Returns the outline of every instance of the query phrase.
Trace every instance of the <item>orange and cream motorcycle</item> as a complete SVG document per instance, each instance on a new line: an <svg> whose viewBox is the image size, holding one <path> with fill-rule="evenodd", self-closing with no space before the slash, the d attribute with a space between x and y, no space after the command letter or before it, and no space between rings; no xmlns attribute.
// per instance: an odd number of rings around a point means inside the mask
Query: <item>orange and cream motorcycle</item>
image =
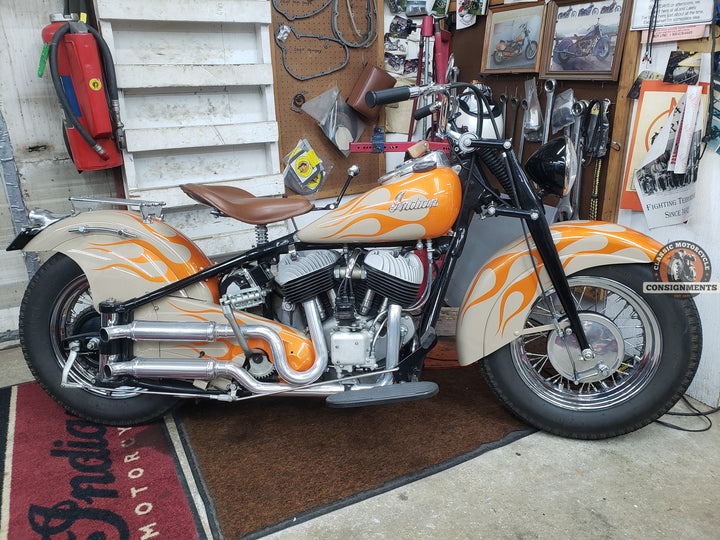
<svg viewBox="0 0 720 540"><path fill-rule="evenodd" d="M458 101L473 98L476 110L491 109L479 88L462 83L385 90L367 95L370 106L432 95L435 104L417 110L416 115L437 114L439 134L450 142L452 159L437 151L406 162L380 180L380 185L344 205L334 203L312 224L279 239L267 240L266 225L315 210L305 199L260 199L232 186L181 185L186 194L218 213L258 226L258 246L215 265L188 239L160 219L157 203L131 201L140 211L95 210L58 218L45 211L33 212L34 225L21 233L8 249L55 252L31 280L21 305L20 334L24 354L37 380L50 395L72 413L104 424L125 425L156 420L184 397L235 401L270 395L323 397L330 407L352 407L432 397L439 388L422 377L424 358L437 341L435 326L473 215L517 217L526 233L490 258L470 283L457 317L457 349L461 366L477 362L499 399L522 419L544 430L569 437L602 438L633 431L665 413L684 393L698 365L703 335L693 299L643 292L643 282L654 281L651 264L662 245L626 227L602 222L567 222L548 226L540 199L546 194L565 195L578 168L571 141L555 138L535 153L522 169L508 141L501 139L493 120L471 115Z"/></svg>

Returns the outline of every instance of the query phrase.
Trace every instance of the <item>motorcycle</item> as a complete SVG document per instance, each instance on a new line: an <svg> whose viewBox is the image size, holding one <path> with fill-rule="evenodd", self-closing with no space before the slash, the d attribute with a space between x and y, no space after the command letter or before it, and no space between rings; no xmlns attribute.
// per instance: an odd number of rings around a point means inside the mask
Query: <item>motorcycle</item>
<svg viewBox="0 0 720 540"><path fill-rule="evenodd" d="M573 38L555 38L558 40L554 49L554 57L556 61L563 65L567 65L572 59L580 57L593 56L603 59L607 58L610 52L611 44L610 37L603 32L601 26L598 21L583 37L574 36Z"/></svg>
<svg viewBox="0 0 720 540"><path fill-rule="evenodd" d="M306 396L323 398L330 407L354 407L428 398L438 392L437 384L422 379L424 359L437 342L435 326L474 215L487 219L504 216L518 219L525 233L492 256L471 281L458 312L456 342L460 366L478 362L491 388L508 408L531 425L562 436L589 439L615 436L640 428L662 415L679 399L693 378L701 353L702 329L693 299L643 292L643 282L653 280L652 263L662 244L624 226L596 221L548 224L541 199L547 195L564 196L572 187L578 160L569 138L554 138L532 155L523 170L509 142L501 138L494 118L469 114L458 103L471 95L479 112L491 106L479 86L462 83L402 87L367 93L366 101L370 107L427 96L433 100L415 116L438 114L438 136L448 139L450 157L438 150L407 161L378 180L381 184L343 205L339 198L319 209L328 211L306 226L277 239L268 239L267 225L317 210L307 199L261 198L231 186L184 184L181 190L218 215L256 225L257 246L215 264L188 238L162 220L160 202L119 199L72 199L74 204L117 203L139 209L76 211L64 218L40 209L30 212L33 225L23 230L7 248L54 253L31 279L20 309L20 339L29 367L44 390L72 414L107 425L130 425L156 420L182 400L202 398L233 402L265 396ZM358 171L351 167L342 193Z"/></svg>
<svg viewBox="0 0 720 540"><path fill-rule="evenodd" d="M557 18L558 20L577 16L577 12L574 8L570 7L568 7L568 9L562 12L558 12Z"/></svg>
<svg viewBox="0 0 720 540"><path fill-rule="evenodd" d="M606 14L620 11L622 9L622 5L618 4L617 0L613 0L611 4L604 6L600 9L600 13L602 14Z"/></svg>
<svg viewBox="0 0 720 540"><path fill-rule="evenodd" d="M499 64L510 58L521 55L524 50L524 55L527 60L532 60L536 57L538 49L538 44L536 40L529 40L530 32L526 23L520 24L520 34L514 40L510 41L500 40L496 45L493 54L493 59Z"/></svg>
<svg viewBox="0 0 720 540"><path fill-rule="evenodd" d="M599 12L598 8L593 5L595 4L591 4L586 7L587 8L582 8L578 10L578 16L597 15Z"/></svg>

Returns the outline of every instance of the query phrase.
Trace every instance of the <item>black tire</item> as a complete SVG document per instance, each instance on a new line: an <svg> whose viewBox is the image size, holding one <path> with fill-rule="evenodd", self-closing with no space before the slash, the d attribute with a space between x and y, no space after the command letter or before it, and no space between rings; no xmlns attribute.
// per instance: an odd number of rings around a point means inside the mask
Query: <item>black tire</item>
<svg viewBox="0 0 720 540"><path fill-rule="evenodd" d="M525 52L525 56L527 60L531 60L534 59L537 54L538 49L538 45L537 41L530 41L526 47Z"/></svg>
<svg viewBox="0 0 720 540"><path fill-rule="evenodd" d="M564 66L567 65L574 56L567 52L568 48L572 46L572 41L568 39L564 39L557 44L554 52L557 62Z"/></svg>
<svg viewBox="0 0 720 540"><path fill-rule="evenodd" d="M610 44L608 40L601 40L601 41L598 45L598 52L596 56L602 59L604 59L608 57L610 50Z"/></svg>
<svg viewBox="0 0 720 540"><path fill-rule="evenodd" d="M141 424L158 419L178 403L179 399L168 396L138 394L134 388L123 388L122 395L109 397L103 391L61 387L62 370L68 357L67 342L62 342L67 336L99 331L99 315L93 308L87 279L78 265L64 254L56 254L43 265L29 283L20 307L20 341L25 358L32 373L43 389L70 413L90 421L108 425L125 426ZM97 372L98 360L96 352L80 352L68 379L92 383Z"/></svg>
<svg viewBox="0 0 720 540"><path fill-rule="evenodd" d="M616 338L607 340L612 331L605 331L603 336L608 358L616 359L605 373L588 370L586 382L574 383L569 377L571 362L561 352L560 340L554 330L525 335L490 355L481 362L481 368L490 386L502 402L521 419L538 428L562 436L581 439L600 439L629 433L651 423L670 409L681 397L691 382L697 369L702 349L702 331L699 315L692 299L662 294L642 294L642 282L654 281L650 265L608 265L583 271L568 278L582 318L595 331L614 328ZM540 299L534 304L525 328L546 325L551 321L546 303ZM597 357L586 364L585 368L592 368L599 362ZM557 297L553 294L552 301L562 313ZM576 372L583 372L582 365L575 365ZM613 352L613 343L619 348Z"/></svg>
<svg viewBox="0 0 720 540"><path fill-rule="evenodd" d="M505 58L502 52L497 50L493 52L493 58L496 63L499 64L503 63Z"/></svg>

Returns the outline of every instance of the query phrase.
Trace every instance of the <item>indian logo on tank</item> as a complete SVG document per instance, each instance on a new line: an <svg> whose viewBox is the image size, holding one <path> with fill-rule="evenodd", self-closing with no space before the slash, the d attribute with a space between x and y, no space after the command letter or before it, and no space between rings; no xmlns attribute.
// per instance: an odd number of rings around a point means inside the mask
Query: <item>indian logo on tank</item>
<svg viewBox="0 0 720 540"><path fill-rule="evenodd" d="M429 199L419 194L412 196L406 200L403 200L407 192L404 190L399 192L387 210L392 213L397 212L436 207L439 205L438 198Z"/></svg>

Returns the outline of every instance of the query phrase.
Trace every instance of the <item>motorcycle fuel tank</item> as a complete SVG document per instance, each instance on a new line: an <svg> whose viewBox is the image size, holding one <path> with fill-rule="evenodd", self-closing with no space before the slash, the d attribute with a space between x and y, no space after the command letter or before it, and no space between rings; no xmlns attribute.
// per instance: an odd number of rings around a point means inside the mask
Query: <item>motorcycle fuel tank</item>
<svg viewBox="0 0 720 540"><path fill-rule="evenodd" d="M429 171L412 173L404 177L397 173L386 176L387 180L380 186L369 191L347 204L328 213L298 232L299 240L310 243L336 243L378 241L403 241L438 237L447 233L454 223L460 210L462 191L459 178L450 167L438 167Z"/></svg>

